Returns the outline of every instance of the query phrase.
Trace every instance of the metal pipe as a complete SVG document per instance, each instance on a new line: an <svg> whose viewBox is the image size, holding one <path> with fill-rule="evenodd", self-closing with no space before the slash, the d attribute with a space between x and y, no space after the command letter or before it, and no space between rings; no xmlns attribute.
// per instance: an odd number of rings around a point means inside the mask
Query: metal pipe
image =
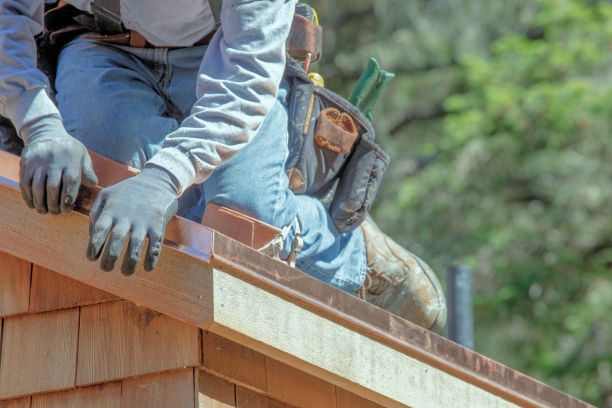
<svg viewBox="0 0 612 408"><path fill-rule="evenodd" d="M451 265L447 270L447 302L448 308L447 331L447 337L451 340L456 342L468 348L473 349L474 345L474 328L472 298L471 272L468 267L461 265Z"/></svg>

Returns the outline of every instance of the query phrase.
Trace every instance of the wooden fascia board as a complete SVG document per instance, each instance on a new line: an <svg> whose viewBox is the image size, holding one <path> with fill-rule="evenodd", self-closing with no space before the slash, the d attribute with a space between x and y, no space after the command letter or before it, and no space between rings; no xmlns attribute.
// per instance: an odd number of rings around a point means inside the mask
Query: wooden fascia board
<svg viewBox="0 0 612 408"><path fill-rule="evenodd" d="M244 316L230 314L216 295L224 292L223 284L233 279L245 292L254 293L287 308L296 307L310 317L330 323L329 330L349 329L344 334L362 336L365 342L381 346L378 352L392 351L459 380L466 384L501 398L505 402L527 407L548 406L585 407L589 405L489 359L333 288L281 263L264 256L203 226L175 217L171 223L158 269L148 274L140 269L134 277L125 278L117 272L102 273L97 265L86 260L84 255L88 237L86 209L80 207L73 213L57 217L38 215L23 204L18 189L18 158L0 151L0 249L85 283L170 316L235 339L290 364L302 363L304 370L383 404L402 406L416 401L402 399L401 391L394 398L383 388L373 390L367 376L346 378L347 371L334 372L333 367L321 368L326 362L313 360L311 349L283 346L282 337L272 338L264 332L256 332ZM278 318L287 319L286 315L278 312ZM254 303L250 309L257 310L258 305Z"/></svg>
<svg viewBox="0 0 612 408"><path fill-rule="evenodd" d="M305 274L296 274L294 269L266 257L222 236L215 235L212 260L213 272L224 271L286 301L319 316L422 362L433 369L437 369L522 407L590 407L590 405L480 354L459 345L445 338L327 285ZM300 353L298 348L291 352L283 349L286 333L280 332L274 341L267 335L265 339L252 333L245 335L244 330L231 329L228 324L220 321L219 315L215 312L215 320L209 330L291 365L296 365L295 355ZM302 353L300 369L362 395L356 388L347 385L347 376L338 376L329 371L321 373L325 358L314 364L308 361L309 353ZM384 406L393 405L390 400L379 399L367 393L368 398ZM224 302L216 298L214 307ZM213 294L218 287L218 282L214 282ZM279 325L287 317L278 317ZM259 304L252 304L251 309L256 310ZM275 344L278 349L272 349L270 344ZM250 318L245 318L244 323L248 324ZM462 405L455 402L457 407Z"/></svg>

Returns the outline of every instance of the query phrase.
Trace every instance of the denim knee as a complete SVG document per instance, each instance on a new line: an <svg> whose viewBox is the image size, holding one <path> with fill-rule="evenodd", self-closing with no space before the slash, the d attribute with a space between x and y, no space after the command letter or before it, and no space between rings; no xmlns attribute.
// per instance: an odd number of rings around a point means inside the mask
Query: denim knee
<svg viewBox="0 0 612 408"><path fill-rule="evenodd" d="M207 202L211 202L240 212L255 218L265 223L281 228L287 223L282 219L285 217L279 217L279 213L275 202L275 198L279 193L267 195L271 193L254 186L243 186L239 183L238 189L211 197L210 201L207 193L206 198ZM240 187L245 187L241 190L240 191Z"/></svg>

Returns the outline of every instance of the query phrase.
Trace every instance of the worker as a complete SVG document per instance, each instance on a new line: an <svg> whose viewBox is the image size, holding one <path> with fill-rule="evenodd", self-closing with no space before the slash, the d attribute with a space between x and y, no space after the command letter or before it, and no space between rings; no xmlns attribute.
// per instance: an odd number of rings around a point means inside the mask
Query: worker
<svg viewBox="0 0 612 408"><path fill-rule="evenodd" d="M280 259L296 255L299 269L347 292L360 294L370 301L427 328L438 330L445 324L446 309L440 285L429 267L381 232L370 219L350 232L338 233L325 206L318 198L291 192L284 165L292 153L288 146L288 82L282 77L286 64L285 46L296 6L295 0L227 0L220 2L177 0L68 0L60 4L72 21L88 28L63 45L56 64L55 105L50 97L47 77L37 68L35 36L43 30L44 0L0 0L0 114L12 121L25 145L21 158L20 185L25 202L40 213L58 214L69 211L74 205L80 183L93 187L97 182L87 148L142 170L138 175L101 190L92 208L87 259L100 261L101 270L111 271L126 244L128 248L120 270L126 275L133 274L144 250L144 270L153 270L160 256L165 228L170 218L177 213L197 220L207 204L212 202L238 210L283 229Z"/></svg>

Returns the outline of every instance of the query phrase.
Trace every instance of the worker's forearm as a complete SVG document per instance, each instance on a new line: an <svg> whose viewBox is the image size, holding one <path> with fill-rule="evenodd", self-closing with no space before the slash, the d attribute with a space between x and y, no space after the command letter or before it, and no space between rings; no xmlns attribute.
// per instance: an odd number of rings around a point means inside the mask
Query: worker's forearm
<svg viewBox="0 0 612 408"><path fill-rule="evenodd" d="M48 79L37 67L37 56L34 36L42 31L42 23L44 7L44 0L0 0L0 115L7 117L19 131L26 124L48 116L60 117L59 113L46 92L48 85Z"/></svg>
<svg viewBox="0 0 612 408"><path fill-rule="evenodd" d="M150 162L171 172L180 183L180 190L184 191L190 184L204 182L213 170L231 157L251 140L275 101L285 65L285 44L290 28L295 7L295 0L262 0L246 1L224 0L221 16L221 28L209 45L198 77L197 100L189 116L178 130L168 136L163 149Z"/></svg>

